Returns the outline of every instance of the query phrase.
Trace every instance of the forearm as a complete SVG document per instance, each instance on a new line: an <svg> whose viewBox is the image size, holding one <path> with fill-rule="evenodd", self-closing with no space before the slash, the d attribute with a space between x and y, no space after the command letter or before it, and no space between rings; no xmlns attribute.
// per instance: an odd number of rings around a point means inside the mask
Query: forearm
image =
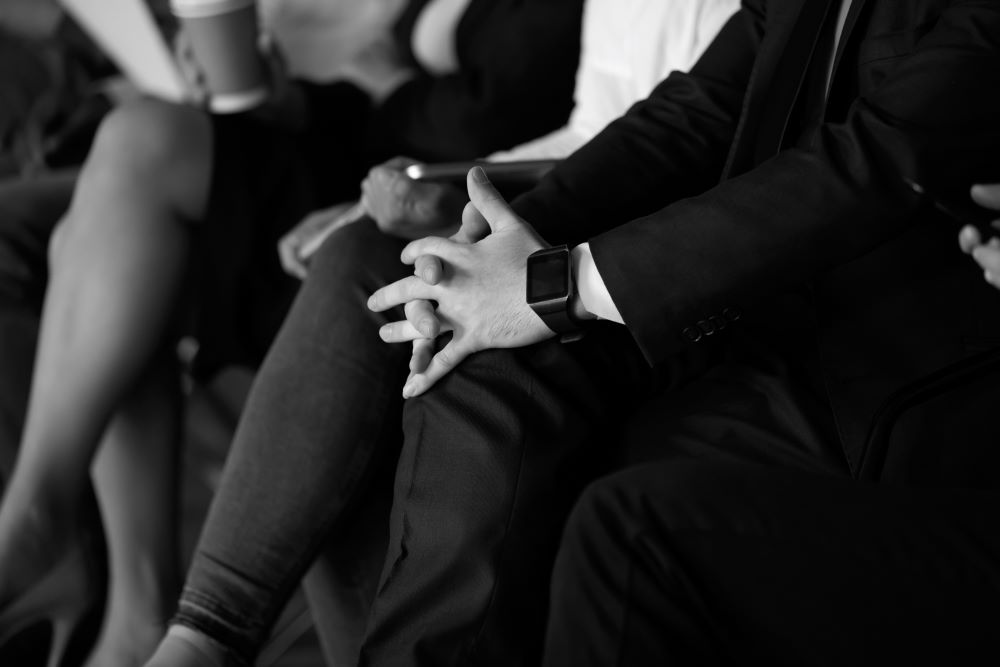
<svg viewBox="0 0 1000 667"><path fill-rule="evenodd" d="M685 324L736 306L743 309L792 285L811 280L868 253L917 225L916 199L902 183L902 176L938 183L980 181L1000 150L1000 137L993 126L1000 115L1000 92L982 87L982 81L1000 79L1000 54L981 36L986 25L993 35L1000 30L1000 7L971 3L954 3L876 87L869 85L840 122L822 126L814 150L789 149L700 196L683 201L590 240L595 259L627 325L652 363L667 357L683 342L680 333Z"/></svg>
<svg viewBox="0 0 1000 667"><path fill-rule="evenodd" d="M656 88L646 100L638 104L557 167L536 188L512 203L516 211L552 243L581 243L602 232L660 209L677 200L700 193L718 182L727 152L734 136L758 42L756 21L746 10L733 17L690 73L675 72Z"/></svg>

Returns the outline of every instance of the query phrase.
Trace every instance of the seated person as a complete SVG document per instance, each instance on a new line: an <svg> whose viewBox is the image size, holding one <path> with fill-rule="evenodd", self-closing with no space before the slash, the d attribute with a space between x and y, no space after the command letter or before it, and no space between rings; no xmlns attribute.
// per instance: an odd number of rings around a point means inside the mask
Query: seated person
<svg viewBox="0 0 1000 667"><path fill-rule="evenodd" d="M1000 659L995 623L1000 607L1000 536L995 527L1000 501L995 467L985 473L995 482L988 488L970 488L951 479L938 486L873 484L746 465L701 464L676 462L642 465L598 481L585 492L571 516L556 563L545 666L634 665L797 664L801 665L986 664ZM987 282L998 288L1000 242L982 243L975 227L965 227L959 244L984 269ZM971 191L977 202L1000 211L1000 185L978 186ZM950 440L937 443L947 449L959 444Z"/></svg>
<svg viewBox="0 0 1000 667"><path fill-rule="evenodd" d="M100 446L96 475L112 571L103 634L90 664L134 667L148 657L174 607L178 581L175 538L178 386L174 346L179 331L193 330L202 343L201 372L208 372L224 363L257 364L298 285L280 271L274 242L307 211L352 197L368 167L403 152L426 160L465 159L513 145L562 125L569 114L583 0L432 0L412 0L395 23L392 41L379 42L346 67L341 77L324 84L276 84L272 103L245 114L210 116L196 108L146 99L116 108L103 122L51 247L51 268L25 424L15 467L0 508L0 640L59 611L52 652L56 661L95 591L87 565L93 534L83 516L90 516L90 469ZM42 604L58 590L58 610Z"/></svg>
<svg viewBox="0 0 1000 667"><path fill-rule="evenodd" d="M298 301L315 312L308 320L329 333L322 347L299 350L293 341L303 339L296 330L301 324L287 323L281 340L265 360L235 439L220 490L202 547L234 574L232 580L222 571L212 583L214 596L238 596L242 612L237 620L220 611L219 624L232 627L222 635L241 659L250 660L280 606L322 546L325 561L337 558L340 569L346 559L363 574L350 570L352 588L361 591L362 608L353 614L342 613L332 637L328 619L316 618L324 646L357 647L363 634L365 613L378 576L379 560L362 561L370 553L385 554L384 536L369 548L365 524L384 521L384 516L372 514L382 503L400 439L394 428L377 426L400 407L394 386L398 381L399 360L389 361L369 322L347 316L354 309L338 312L347 293L331 290L321 281L309 281L316 289ZM636 89L654 85L635 81L624 62L607 63L607 55L629 35L621 24L606 37L600 29L619 12L633 22L658 18L657 28L648 25L636 35L633 44L642 45L633 63L643 72L646 59L665 72L685 66L736 7L731 1L698 3L592 0L585 6L583 39L592 45L577 76L578 88L574 124L561 135L598 131L606 102L594 87L602 76L611 83L621 111L629 106ZM302 532L294 535L277 532L268 542L268 531L253 545L229 531L239 524L230 520L231 512L259 514L257 484L247 484L245 475L251 468L306 464L324 481L324 489L309 503L305 497L293 517L280 515L260 520L270 526L298 527ZM398 242L380 238L372 224L362 222L351 235L333 240L361 264L340 262L313 271L358 271L361 279L383 270L386 258L375 256L369 266L367 244L394 247ZM270 434L287 430L296 434L281 448ZM531 645L510 637L510 655L517 655ZM667 34L676 40L672 45L655 41ZM691 34L675 32L670 26L684 26ZM238 581L261 582L244 589ZM274 403L282 395L293 402ZM269 461L279 455L285 463ZM335 492L335 500L321 497ZM281 452L295 450L293 458ZM399 355L391 350L389 360Z"/></svg>
<svg viewBox="0 0 1000 667"><path fill-rule="evenodd" d="M253 389L222 484L202 535L173 627L149 667L251 661L255 635L271 618L257 601L290 589L327 538L371 499L369 478L388 460L394 486L386 552L360 655L361 665L532 665L540 655L549 575L564 521L583 485L599 471L610 447L600 438L655 390L675 389L655 425L663 456L761 464L847 479L854 474L868 427L881 402L911 381L966 356L965 333L1000 335L1000 312L981 307L995 296L944 249L951 234L913 199L901 176L926 172L947 181L968 182L1000 147L990 122L1000 111L999 94L980 83L1000 75L1000 55L985 36L1000 28L1000 11L980 3L892 2L802 3L794 13L780 0L745 2L689 72L674 72L648 97L553 170L538 186L508 207L476 168L471 171L462 228L453 240L430 237L404 247L365 222L341 228L321 247ZM388 341L414 344L367 350L377 331ZM558 268L527 282L528 257L533 268ZM958 168L941 169L956 152L966 159ZM394 452L373 462L370 452Z"/></svg>
<svg viewBox="0 0 1000 667"><path fill-rule="evenodd" d="M574 94L575 105L566 125L542 137L488 156L491 161L543 160L565 158L638 101L646 97L655 86L673 70L687 71L739 4L734 0L701 0L697 2L666 2L655 0L589 0L585 5L580 59ZM445 183L419 182L407 177L403 168L413 161L404 158L397 158L372 169L362 184L363 209L375 220L382 231L406 238L414 238L451 227L459 217L467 199L464 189ZM282 257L285 265L294 275L304 276L305 265L297 259L296 250L309 240L310 228L305 225L289 233L282 242Z"/></svg>

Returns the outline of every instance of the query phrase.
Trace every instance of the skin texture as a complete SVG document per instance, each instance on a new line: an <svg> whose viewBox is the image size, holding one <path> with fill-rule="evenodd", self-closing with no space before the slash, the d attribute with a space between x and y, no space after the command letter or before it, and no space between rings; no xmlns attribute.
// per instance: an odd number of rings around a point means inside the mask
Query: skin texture
<svg viewBox="0 0 1000 667"><path fill-rule="evenodd" d="M413 347L409 376L402 395L407 398L422 394L470 354L485 349L519 347L543 340L553 335L525 304L523 296L525 258L545 244L529 225L514 214L479 168L469 171L468 182L470 202L463 214L463 227L449 239L430 237L413 242L402 252L401 261L415 266L414 275L378 290L369 300L369 307L377 313L404 304L407 319L384 326L379 334L387 343L412 341ZM1000 238L994 237L984 243L975 228L967 226L959 234L959 246L983 268L985 281L1000 288ZM1000 210L1000 184L972 186L971 197L981 206ZM434 338L449 331L455 332L453 338L435 355Z"/></svg>
<svg viewBox="0 0 1000 667"><path fill-rule="evenodd" d="M380 312L399 305L418 303L406 307L407 320L387 324L379 331L383 340L392 343L425 340L415 346L410 368L411 373L403 389L403 397L409 398L423 393L472 353L488 349L521 347L542 341L554 335L526 304L524 296L526 257L547 245L529 225L515 214L489 181L481 168L470 169L467 181L470 203L463 213L462 229L452 238L429 237L410 243L402 252L401 261L415 266L416 274L381 288L370 297L368 305L371 310ZM453 332L453 337L434 355L427 334L435 329L429 319L435 314L419 300L437 302L438 333ZM430 257L438 263L416 263L419 257Z"/></svg>

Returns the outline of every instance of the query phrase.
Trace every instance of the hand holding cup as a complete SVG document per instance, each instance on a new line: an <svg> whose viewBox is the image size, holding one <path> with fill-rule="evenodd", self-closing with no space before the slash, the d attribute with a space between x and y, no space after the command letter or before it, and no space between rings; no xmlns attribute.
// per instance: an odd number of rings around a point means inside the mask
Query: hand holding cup
<svg viewBox="0 0 1000 667"><path fill-rule="evenodd" d="M171 10L179 20L181 27L176 48L179 66L192 87L192 94L195 103L204 104L214 113L234 113L252 109L266 100L269 94L267 66L258 47L258 25L256 3L252 0L171 0Z"/></svg>

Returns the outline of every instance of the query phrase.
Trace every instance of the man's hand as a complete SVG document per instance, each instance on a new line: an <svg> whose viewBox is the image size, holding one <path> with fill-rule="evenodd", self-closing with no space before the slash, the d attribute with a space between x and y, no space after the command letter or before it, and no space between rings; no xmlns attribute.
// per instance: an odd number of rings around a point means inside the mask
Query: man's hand
<svg viewBox="0 0 1000 667"><path fill-rule="evenodd" d="M985 244L977 229L971 226L966 226L959 233L959 244L963 251L971 256L984 271L984 277L987 282L995 287L1000 288L1000 238L993 236ZM971 193L973 200L982 206L996 210L1000 210L1000 183L991 185L977 185L973 187ZM1000 219L992 224L1000 230Z"/></svg>
<svg viewBox="0 0 1000 667"><path fill-rule="evenodd" d="M441 351L433 355L422 371L412 372L403 389L403 397L408 398L423 393L470 354L486 349L522 347L553 337L553 333L525 302L526 259L530 253L547 246L528 224L516 216L489 181L482 169L477 167L470 171L467 180L470 203L463 215L463 233L472 236L483 221L489 226L490 234L476 243L466 244L450 239L430 237L412 242L402 251L401 260L414 265L421 256L432 258L425 266L440 266L440 280L431 285L420 275L410 276L380 289L369 298L368 307L377 312L419 300L436 301L440 331L453 331L453 337ZM412 321L420 322L427 317L426 306L419 306L425 310L415 315L407 311L408 320L386 324L379 333L386 342L406 342L428 337ZM411 368L420 366L418 355L429 355L429 348L425 345L415 348Z"/></svg>
<svg viewBox="0 0 1000 667"><path fill-rule="evenodd" d="M415 181L407 176L404 169L415 162L407 158L398 157L371 169L361 185L362 193L361 202L366 211L375 221L380 230L387 234L401 238L414 240L430 235L450 237L458 228L458 222L467 199L464 192L448 184Z"/></svg>

